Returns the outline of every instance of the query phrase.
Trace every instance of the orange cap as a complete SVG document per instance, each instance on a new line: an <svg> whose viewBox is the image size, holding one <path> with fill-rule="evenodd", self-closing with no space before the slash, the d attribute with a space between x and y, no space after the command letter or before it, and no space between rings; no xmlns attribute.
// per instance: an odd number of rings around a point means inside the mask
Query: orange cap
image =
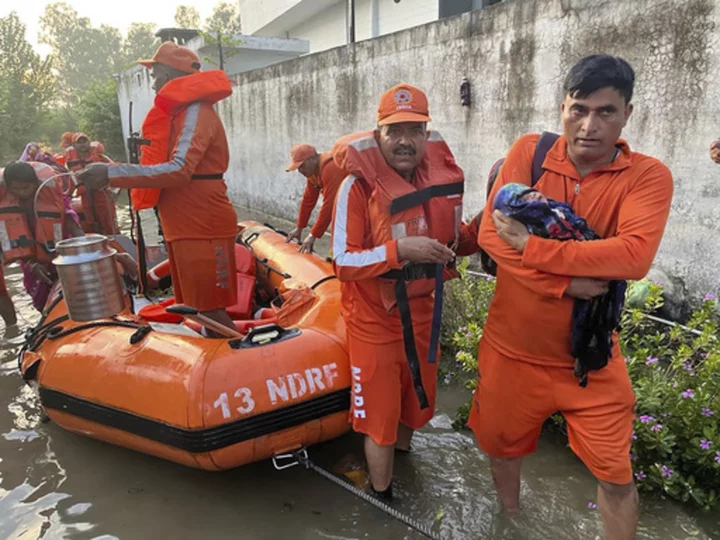
<svg viewBox="0 0 720 540"><path fill-rule="evenodd" d="M290 152L291 158L291 164L287 167L286 172L297 170L303 163L306 160L317 155L317 151L315 147L306 143L302 143L293 147Z"/></svg>
<svg viewBox="0 0 720 540"><path fill-rule="evenodd" d="M155 63L159 63L186 73L196 73L200 71L201 64L199 58L195 52L188 48L180 46L170 40L161 44L155 53L152 59L139 61L138 64L142 65L147 68L151 68Z"/></svg>
<svg viewBox="0 0 720 540"><path fill-rule="evenodd" d="M74 134L71 132L64 132L61 137L61 141L60 145L65 147L68 146L72 145L73 141Z"/></svg>
<svg viewBox="0 0 720 540"><path fill-rule="evenodd" d="M89 140L89 138L86 134L81 132L78 132L73 135L73 137L72 141L74 145L80 138L85 138Z"/></svg>
<svg viewBox="0 0 720 540"><path fill-rule="evenodd" d="M424 92L420 89L411 85L402 83L395 86L383 94L381 98L377 113L377 125L385 125L406 122L430 122L428 101Z"/></svg>

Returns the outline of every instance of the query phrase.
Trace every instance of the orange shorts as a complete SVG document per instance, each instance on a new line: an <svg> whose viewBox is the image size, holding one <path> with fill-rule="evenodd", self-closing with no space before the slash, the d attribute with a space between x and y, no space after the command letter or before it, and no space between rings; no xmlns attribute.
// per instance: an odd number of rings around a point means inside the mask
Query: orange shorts
<svg viewBox="0 0 720 540"><path fill-rule="evenodd" d="M416 336L416 344L420 361L423 384L430 405L422 411L413 385L402 341L383 344L368 343L360 340L348 333L348 344L352 378L352 399L350 417L354 431L370 436L378 445L392 445L396 443L398 423L414 429L420 429L433 417L436 393L437 363L431 364L427 362L427 352L429 344L429 332Z"/></svg>
<svg viewBox="0 0 720 540"><path fill-rule="evenodd" d="M221 309L234 305L237 301L236 264L234 254L234 238L210 240L179 240L167 243L167 250L171 268L171 275L177 304L184 304L202 311Z"/></svg>
<svg viewBox="0 0 720 540"><path fill-rule="evenodd" d="M633 429L635 397L623 358L614 357L603 370L590 372L587 387L581 388L571 368L547 367L511 359L503 355L481 339L479 350L479 381L473 400L468 425L473 431L482 450L492 457L516 458L525 456L535 451L544 421L555 412L561 412L565 418L571 448L599 480L622 485L632 482L630 452Z"/></svg>

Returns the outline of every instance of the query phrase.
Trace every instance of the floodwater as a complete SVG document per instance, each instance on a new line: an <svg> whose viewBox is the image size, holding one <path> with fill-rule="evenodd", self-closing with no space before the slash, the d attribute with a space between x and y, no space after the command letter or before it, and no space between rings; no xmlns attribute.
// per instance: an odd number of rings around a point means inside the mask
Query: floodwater
<svg viewBox="0 0 720 540"><path fill-rule="evenodd" d="M0 539L124 539L140 540L162 538L193 539L414 539L422 537L385 514L310 471L295 467L278 473L269 461L222 473L201 472L66 432L51 423L45 423L37 400L18 375L16 353L22 342L22 329L38 317L24 291L17 267L6 270L7 283L22 319L17 328L5 329L0 321L0 335L4 335L0 349ZM511 519L501 514L495 501L487 460L477 449L470 434L453 431L450 421L456 407L464 398L464 389L446 388L440 392L437 414L430 425L415 436L412 454L398 457L396 468L396 508L431 527L442 539L592 539L601 537L600 515L587 504L596 500L594 480L561 441L543 438L538 452L526 461L523 489L523 514ZM639 539L720 539L720 511L712 515L692 512L672 502L643 497ZM361 439L351 435L310 449L310 457L319 465L335 471L362 459ZM242 210L238 213L245 218L264 219ZM327 244L317 243L319 253L327 253ZM288 223L273 221L288 231Z"/></svg>

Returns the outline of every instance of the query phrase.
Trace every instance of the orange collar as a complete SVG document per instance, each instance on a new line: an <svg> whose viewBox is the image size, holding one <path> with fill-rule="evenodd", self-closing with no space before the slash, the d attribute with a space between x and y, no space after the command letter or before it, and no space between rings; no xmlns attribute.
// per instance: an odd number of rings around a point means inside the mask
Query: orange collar
<svg viewBox="0 0 720 540"><path fill-rule="evenodd" d="M545 168L559 174L579 180L580 176L574 164L570 158L567 151L567 140L563 134L549 151L544 162ZM619 155L610 163L591 172L595 173L599 173L622 170L630 167L632 153L628 144L624 139L618 139L616 146L620 151Z"/></svg>

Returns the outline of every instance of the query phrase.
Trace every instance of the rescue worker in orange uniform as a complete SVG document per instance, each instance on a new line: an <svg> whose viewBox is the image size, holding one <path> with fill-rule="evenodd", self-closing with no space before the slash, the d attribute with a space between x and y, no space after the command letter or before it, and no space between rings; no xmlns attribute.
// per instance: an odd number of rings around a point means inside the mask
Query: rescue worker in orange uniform
<svg viewBox="0 0 720 540"><path fill-rule="evenodd" d="M119 233L115 203L115 194L109 190L98 190L88 189L84 186L79 186L77 192L80 197L82 208L81 223L85 232L96 233L107 235L114 235ZM88 136L83 133L76 133L73 137L73 145L67 148L65 152L66 167L71 171L76 172L93 163L112 163L103 153L104 147L98 142L91 143Z"/></svg>
<svg viewBox="0 0 720 540"><path fill-rule="evenodd" d="M436 389L437 359L443 276L457 254L470 254L477 249L476 238L461 221L464 176L439 133L426 131L430 120L427 99L421 89L402 83L383 94L377 113L377 130L339 138L333 149L334 159L349 175L340 187L335 204L333 227L334 270L341 283L343 315L346 321L352 377L351 421L355 431L365 434L365 453L373 491L381 498L392 498L392 475L395 449L408 452L413 431L422 427L433 417Z"/></svg>
<svg viewBox="0 0 720 540"><path fill-rule="evenodd" d="M319 154L314 146L302 142L291 149L291 164L287 167L286 172L297 170L307 178L305 190L303 195L295 228L289 233L286 241L290 243L294 238L300 240L304 229L308 224L312 212L321 193L323 200L321 208L309 235L302 242L300 250L303 253L311 253L316 239L321 238L331 223L333 207L338 190L346 175L334 162L331 151Z"/></svg>
<svg viewBox="0 0 720 540"><path fill-rule="evenodd" d="M68 147L72 146L73 134L72 132L64 132L61 137L60 147L61 149L58 153L54 154L53 157L57 163L66 168L65 152Z"/></svg>
<svg viewBox="0 0 720 540"><path fill-rule="evenodd" d="M620 540L635 538L638 518L638 500L630 459L635 397L615 333L612 356L604 368L589 373L586 387L582 387L574 372L575 359L571 356L571 322L574 299L588 299L605 294L610 280L641 279L647 274L661 241L670 210L674 182L668 168L657 159L632 151L620 135L632 112L634 73L628 62L616 57L595 54L579 61L566 76L561 110L563 133L547 153L536 189L547 197L568 203L603 239L588 241L561 241L530 235L524 225L492 210L493 204L487 204L479 233L479 244L497 263L497 286L479 347L479 380L468 420L480 447L489 455L493 477L501 503L509 511L519 510L521 460L535 451L544 420L559 410L567 421L570 446L598 480L598 503L607 539ZM509 151L489 198L491 202L501 187L514 181L530 185L533 152L539 135L525 135L518 139Z"/></svg>
<svg viewBox="0 0 720 540"><path fill-rule="evenodd" d="M95 188L107 186L131 189L131 198L135 209L151 208L157 204L166 241L176 302L195 308L204 315L232 329L234 325L225 308L236 304L236 291L234 245L237 232L237 217L228 196L223 176L228 167L229 152L224 128L212 105L232 94L232 88L227 75L220 69L201 73L199 57L193 51L169 41L160 46L152 59L140 63L151 70L156 94L155 103L142 125L143 136L152 142L143 148L140 165L124 164L91 167L81 174L82 181Z"/></svg>

